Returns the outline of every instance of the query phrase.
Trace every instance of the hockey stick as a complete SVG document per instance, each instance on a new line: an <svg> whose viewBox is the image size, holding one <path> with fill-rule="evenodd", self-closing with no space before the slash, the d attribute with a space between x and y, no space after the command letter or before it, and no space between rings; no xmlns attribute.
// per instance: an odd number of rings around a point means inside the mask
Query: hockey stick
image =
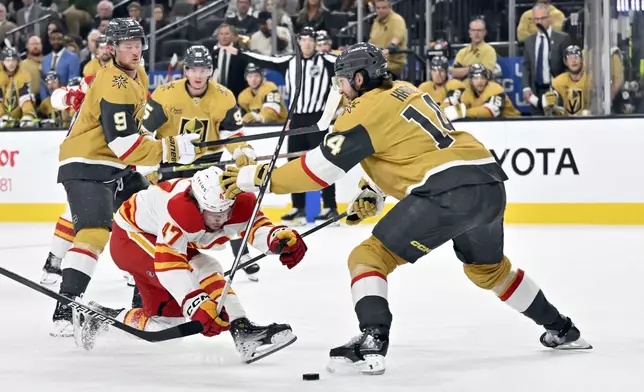
<svg viewBox="0 0 644 392"><path fill-rule="evenodd" d="M324 222L301 234L301 237L304 238L344 218L349 214L345 212L341 214ZM242 269L247 267L262 259L268 255L266 254L261 254L237 266L237 269ZM224 276L230 275L232 271L232 267L231 270L225 272Z"/></svg>
<svg viewBox="0 0 644 392"><path fill-rule="evenodd" d="M116 328L149 342L160 342L188 336L200 333L203 329L203 325L198 321L192 321L173 327L159 331L143 331L123 323L100 312L90 308L80 303L55 292L15 273L0 267L0 274L5 276L19 283L43 294L86 315L99 319Z"/></svg>
<svg viewBox="0 0 644 392"><path fill-rule="evenodd" d="M193 164L177 166L161 168L158 171L159 174L174 172L184 171L189 170L198 170L208 168L208 167L224 165L235 164L236 160L231 160L227 161L217 162L212 162L197 164ZM298 152L286 153L278 155L278 158L296 158L302 156L309 151L300 151ZM256 157L256 161L264 161L272 159L272 155L262 156Z"/></svg>
<svg viewBox="0 0 644 392"><path fill-rule="evenodd" d="M302 79L303 69L301 59L301 51L298 45L294 45L296 65L295 76L296 85L285 124L279 136L272 159L269 161L267 172L262 182L253 211L246 226L242 240L241 247L235 256L232 267L232 271L223 289L217 308L217 314L220 313L224 305L225 299L231 286L235 273L246 248L251 229L256 217L259 212L262 200L268 188L269 181L288 130L300 95L303 81Z"/></svg>
<svg viewBox="0 0 644 392"><path fill-rule="evenodd" d="M199 147L210 147L256 140L277 137L281 136L282 131L276 131L274 132L270 132L253 135L242 136L213 141L209 141L196 144ZM293 136L306 134L320 132L326 132L331 122L325 127L323 127L324 123L322 117L315 126L299 128L287 131L288 136ZM335 111L337 109L337 105L334 110Z"/></svg>

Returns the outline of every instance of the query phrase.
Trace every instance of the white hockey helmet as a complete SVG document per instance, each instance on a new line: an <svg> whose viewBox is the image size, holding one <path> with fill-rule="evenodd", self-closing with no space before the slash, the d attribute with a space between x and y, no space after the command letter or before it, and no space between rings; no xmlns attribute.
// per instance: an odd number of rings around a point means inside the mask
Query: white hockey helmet
<svg viewBox="0 0 644 392"><path fill-rule="evenodd" d="M219 182L220 176L224 173L221 169L213 166L197 172L193 177L191 183L191 187L192 193L202 211L221 212L228 211L234 203L234 200L227 199L224 194Z"/></svg>

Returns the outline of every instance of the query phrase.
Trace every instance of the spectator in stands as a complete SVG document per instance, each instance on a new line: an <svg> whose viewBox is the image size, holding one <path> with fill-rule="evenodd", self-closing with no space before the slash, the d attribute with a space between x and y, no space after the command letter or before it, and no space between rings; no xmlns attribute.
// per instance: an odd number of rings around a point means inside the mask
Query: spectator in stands
<svg viewBox="0 0 644 392"><path fill-rule="evenodd" d="M111 20L113 17L114 6L112 2L108 0L103 0L98 3L96 7L97 13L95 17L95 21L96 25L100 24L102 20L107 19Z"/></svg>
<svg viewBox="0 0 644 392"><path fill-rule="evenodd" d="M259 30L251 36L250 49L254 52L269 56L273 53L272 49L272 20L271 15L268 11L263 11L258 14ZM275 54L282 55L292 52L291 37L288 28L281 26L277 26L277 46Z"/></svg>
<svg viewBox="0 0 644 392"><path fill-rule="evenodd" d="M75 54L78 55L80 51L80 49L77 43L72 39L68 37L65 37L64 43L65 45L65 49L70 52Z"/></svg>
<svg viewBox="0 0 644 392"><path fill-rule="evenodd" d="M533 8L524 12L521 17L517 30L517 37L518 41L523 41L528 37L538 32L536 24L539 21L535 21L533 17L534 7ZM549 9L552 28L560 33L565 19L564 14L553 5L551 5L549 0L537 0L534 6L541 4Z"/></svg>
<svg viewBox="0 0 644 392"><path fill-rule="evenodd" d="M112 58L107 45L107 40L106 36L101 35L95 42L95 51L92 58L83 68L82 73L84 77L94 75L102 68L111 62Z"/></svg>
<svg viewBox="0 0 644 392"><path fill-rule="evenodd" d="M244 57L238 54L232 54L225 50L226 47L239 47L237 43L238 39L237 33L234 27L224 23L216 30L218 43L213 49L213 60L215 67L212 79L217 82L229 88L236 98L247 86L244 74L247 62Z"/></svg>
<svg viewBox="0 0 644 392"><path fill-rule="evenodd" d="M369 42L383 49L384 54L387 58L388 69L395 79L399 79L406 64L406 55L394 52L407 49L407 27L404 19L392 9L388 0L376 0L376 7L377 16L374 21L371 29Z"/></svg>
<svg viewBox="0 0 644 392"><path fill-rule="evenodd" d="M523 95L525 102L530 104L532 115L543 115L544 111L540 97L551 88L551 76L555 77L566 71L564 61L566 48L572 43L569 35L552 29L552 18L548 5L538 3L533 8L531 13L533 22L541 24L547 29L550 40L549 44L546 37L540 30L526 38L524 44L522 77Z"/></svg>
<svg viewBox="0 0 644 392"><path fill-rule="evenodd" d="M65 33L65 28L60 20L53 20L47 25L47 29L41 34L41 38L43 45L43 54L46 55L50 53L52 49L49 38L51 33L55 31L59 31L60 32Z"/></svg>
<svg viewBox="0 0 644 392"><path fill-rule="evenodd" d="M164 7L161 5L155 5L152 15L156 23L156 28L157 30L162 28L166 26L170 23L167 18Z"/></svg>
<svg viewBox="0 0 644 392"><path fill-rule="evenodd" d="M96 42L98 38L102 35L96 28L88 33L87 39L87 43L86 47L82 49L79 55L80 63L81 61L80 65L81 71L86 64L94 58L96 51Z"/></svg>
<svg viewBox="0 0 644 392"><path fill-rule="evenodd" d="M94 20L90 13L88 12L89 8L88 0L77 0L73 2L72 1L70 6L62 12L62 17L67 28L68 34L80 37L86 35L89 30L94 27Z"/></svg>
<svg viewBox="0 0 644 392"><path fill-rule="evenodd" d="M38 101L40 101L39 96L41 77L41 65L43 56L42 49L42 42L39 36L33 35L27 41L27 58L21 62L21 66L22 70L28 73L30 77L32 92L38 95Z"/></svg>
<svg viewBox="0 0 644 392"><path fill-rule="evenodd" d="M281 1L279 0L266 0L264 10L272 14L273 13L274 3L277 2L277 6L275 8L276 18L274 19L278 22L278 26L282 26L288 28L291 36L293 35L294 29L292 21L290 16L285 12Z"/></svg>
<svg viewBox="0 0 644 392"><path fill-rule="evenodd" d="M14 38L14 35L6 36L6 33L16 28L16 24L6 19L7 15L7 11L4 4L0 3L0 43L4 43L4 39L7 38L12 45L15 45L16 41Z"/></svg>
<svg viewBox="0 0 644 392"><path fill-rule="evenodd" d="M250 7L250 0L237 0L237 11L234 15L227 17L225 23L236 28L238 34L245 35L251 35L256 32L259 28L259 24L257 19L249 13Z"/></svg>
<svg viewBox="0 0 644 392"><path fill-rule="evenodd" d="M66 85L69 79L80 76L80 61L78 55L70 52L63 47L63 34L59 31L55 31L50 34L49 38L50 44L52 48L52 52L44 57L42 63L42 70L43 78L46 73L53 71L59 75L61 84ZM41 99L43 100L49 95L45 85L41 85L40 91Z"/></svg>
<svg viewBox="0 0 644 392"><path fill-rule="evenodd" d="M469 68L469 72L468 76L469 82L466 83L466 88L461 97L461 103L443 108L443 111L446 117L452 121L462 118L486 118L509 117L517 117L521 115L519 111L515 108L501 85L491 79L491 71L487 69L485 65L481 64L472 64Z"/></svg>
<svg viewBox="0 0 644 392"><path fill-rule="evenodd" d="M262 10L264 7L265 0L251 0L250 3L249 14L256 16L260 10ZM227 3L229 5L227 9L226 16L234 15L237 11L237 0L231 0Z"/></svg>
<svg viewBox="0 0 644 392"><path fill-rule="evenodd" d="M298 33L305 27L312 27L314 31L321 30L328 30L327 25L327 20L329 15L329 11L324 5L323 0L305 0L304 5L297 17L295 28L295 32Z"/></svg>
<svg viewBox="0 0 644 392"><path fill-rule="evenodd" d="M484 41L487 32L485 22L481 19L475 19L469 23L469 35L472 43L458 51L456 56L452 72L454 78L462 80L466 78L469 72L469 67L474 64L483 64L489 72L495 69L497 61L497 55L495 49Z"/></svg>
<svg viewBox="0 0 644 392"><path fill-rule="evenodd" d="M15 127L15 124L19 123L21 127L33 127L35 124L36 113L33 96L30 87L30 78L29 74L21 69L20 64L20 54L13 48L5 48L2 52L2 67L0 70L0 88L3 99L0 105L0 128L9 127Z"/></svg>
<svg viewBox="0 0 644 392"><path fill-rule="evenodd" d="M129 17L133 19L139 23L143 28L146 33L149 33L149 25L148 21L142 18L141 13L142 8L140 3L135 1L129 4L127 8Z"/></svg>
<svg viewBox="0 0 644 392"><path fill-rule="evenodd" d="M101 18L98 24L97 29L101 34L105 35L106 33L107 27L112 18L110 17L103 17L105 18Z"/></svg>
<svg viewBox="0 0 644 392"><path fill-rule="evenodd" d="M38 20L38 19L47 15L51 15L52 18L56 18L56 14L42 7L33 0L23 0L24 7L18 10L16 16L16 21L18 26L22 26L31 22ZM28 36L36 34L40 34L44 32L48 23L47 19L26 28L26 32Z"/></svg>

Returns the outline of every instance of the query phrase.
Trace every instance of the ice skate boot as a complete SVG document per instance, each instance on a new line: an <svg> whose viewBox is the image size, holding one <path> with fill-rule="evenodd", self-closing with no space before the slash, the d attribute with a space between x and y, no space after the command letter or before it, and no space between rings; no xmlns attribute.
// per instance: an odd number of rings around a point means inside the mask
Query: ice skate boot
<svg viewBox="0 0 644 392"><path fill-rule="evenodd" d="M53 337L69 337L73 336L72 313L72 308L68 305L57 302L55 310L52 318L53 326L49 333ZM76 300L78 298L70 294L64 293L60 293L65 297Z"/></svg>
<svg viewBox="0 0 644 392"><path fill-rule="evenodd" d="M290 326L286 324L279 324L273 323L267 326L259 326L251 322L245 317L230 322L230 331L238 351L241 355L244 362L250 364L286 347L296 341L297 337L293 334Z"/></svg>
<svg viewBox="0 0 644 392"><path fill-rule="evenodd" d="M94 346L97 337L108 331L109 323L97 317L87 314L82 314L82 323L81 321L81 317L77 317L78 311L74 310L73 325L74 337L76 345L90 351ZM125 309L114 309L99 305L99 304L93 301L89 301L88 307L110 317L115 318Z"/></svg>
<svg viewBox="0 0 644 392"><path fill-rule="evenodd" d="M47 285L52 285L58 283L62 278L62 273L61 266L62 260L50 252L46 261L43 267L43 274L40 281L40 284Z"/></svg>
<svg viewBox="0 0 644 392"><path fill-rule="evenodd" d="M307 224L306 213L305 209L293 208L290 212L282 216L281 220L284 225L291 226L302 226Z"/></svg>
<svg viewBox="0 0 644 392"><path fill-rule="evenodd" d="M541 335L540 341L545 347L562 350L592 349L593 347L582 338L579 330L568 317L562 316L565 321L564 327L559 330L546 329L546 332Z"/></svg>
<svg viewBox="0 0 644 392"><path fill-rule="evenodd" d="M316 224L320 224L325 222L331 219L335 218L339 215L336 208L323 208L319 215L315 217L315 222ZM331 224L335 226L336 226L340 224L340 223L341 222L337 221L333 223Z"/></svg>
<svg viewBox="0 0 644 392"><path fill-rule="evenodd" d="M385 357L387 353L389 343L388 336L384 336L379 328L375 327L367 327L361 334L351 339L348 343L330 350L330 361L327 370L332 373L345 371L349 368L357 369L364 374L373 375L382 375L385 371Z"/></svg>
<svg viewBox="0 0 644 392"><path fill-rule="evenodd" d="M248 280L252 281L253 282L258 282L259 278L258 274L260 270L259 264L255 263L248 266L243 269L247 276ZM242 256L241 261L242 263L247 261L251 259L251 256L247 254L247 255Z"/></svg>

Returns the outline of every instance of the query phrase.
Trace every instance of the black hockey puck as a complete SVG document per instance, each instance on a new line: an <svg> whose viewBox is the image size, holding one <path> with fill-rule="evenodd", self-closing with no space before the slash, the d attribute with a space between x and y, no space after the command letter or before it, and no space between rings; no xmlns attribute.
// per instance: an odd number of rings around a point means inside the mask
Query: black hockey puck
<svg viewBox="0 0 644 392"><path fill-rule="evenodd" d="M320 377L319 373L306 373L302 375L303 380L319 380L320 378Z"/></svg>

